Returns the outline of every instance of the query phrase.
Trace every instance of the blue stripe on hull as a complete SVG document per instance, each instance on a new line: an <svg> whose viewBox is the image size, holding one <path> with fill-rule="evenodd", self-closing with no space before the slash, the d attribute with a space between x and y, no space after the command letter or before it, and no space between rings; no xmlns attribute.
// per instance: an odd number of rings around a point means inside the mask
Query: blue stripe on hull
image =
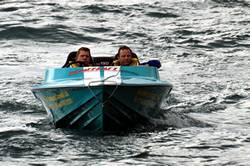
<svg viewBox="0 0 250 166"><path fill-rule="evenodd" d="M102 119L102 114L100 111L100 103L95 99L97 98L93 97L92 98L82 105L80 106L76 109L72 111L54 124L58 128L70 128L79 129L94 130L101 129Z"/></svg>

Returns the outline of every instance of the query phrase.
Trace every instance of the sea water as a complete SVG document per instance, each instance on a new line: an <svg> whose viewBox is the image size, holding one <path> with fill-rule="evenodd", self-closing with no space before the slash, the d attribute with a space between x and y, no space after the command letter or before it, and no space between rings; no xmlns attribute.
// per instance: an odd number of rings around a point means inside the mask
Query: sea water
<svg viewBox="0 0 250 166"><path fill-rule="evenodd" d="M69 0L42 1L34 0L2 0L0 4L0 131L0 165L250 165L250 2L246 0L142 0L131 1L117 0L93 0L89 1ZM70 51L75 51L82 46L89 47L93 56L104 55L115 55L120 45L130 46L137 54L141 62L154 58L161 60L160 78L171 82L174 86L170 96L163 101L162 108L165 112L164 127L116 135L85 135L80 132L62 129L56 129L50 124L45 111L40 102L35 99L30 90L32 85L39 84L43 80L45 68L62 67Z"/></svg>

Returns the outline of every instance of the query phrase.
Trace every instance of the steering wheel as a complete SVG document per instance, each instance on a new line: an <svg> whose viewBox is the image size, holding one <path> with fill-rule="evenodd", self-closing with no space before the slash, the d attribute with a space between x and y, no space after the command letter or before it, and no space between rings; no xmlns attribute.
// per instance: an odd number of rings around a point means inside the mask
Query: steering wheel
<svg viewBox="0 0 250 166"><path fill-rule="evenodd" d="M69 63L64 67L69 67L73 64L79 64L79 67L84 67L84 62L80 61L74 61Z"/></svg>

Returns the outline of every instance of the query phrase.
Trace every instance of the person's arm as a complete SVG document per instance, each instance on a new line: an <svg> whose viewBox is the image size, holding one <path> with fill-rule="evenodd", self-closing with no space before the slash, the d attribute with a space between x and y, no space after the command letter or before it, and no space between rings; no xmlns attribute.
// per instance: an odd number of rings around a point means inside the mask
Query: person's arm
<svg viewBox="0 0 250 166"><path fill-rule="evenodd" d="M139 64L142 65L146 65L155 67L160 68L161 66L161 64L159 60L149 60L149 61Z"/></svg>

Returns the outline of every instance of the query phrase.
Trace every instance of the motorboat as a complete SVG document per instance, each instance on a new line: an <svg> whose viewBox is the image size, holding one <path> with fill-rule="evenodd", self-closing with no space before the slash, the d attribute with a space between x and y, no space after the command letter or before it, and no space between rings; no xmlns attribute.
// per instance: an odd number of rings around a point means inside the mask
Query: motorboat
<svg viewBox="0 0 250 166"><path fill-rule="evenodd" d="M157 117L162 114L161 104L164 98L168 96L172 88L172 84L167 81L161 81L157 67L145 66L93 66L91 67L65 68L52 68L46 70L44 81L39 84L35 85L31 89L35 97L41 101L46 110L51 121L56 128L61 128L80 129L92 132L116 132L128 130L134 128L139 125L150 124L152 118Z"/></svg>

